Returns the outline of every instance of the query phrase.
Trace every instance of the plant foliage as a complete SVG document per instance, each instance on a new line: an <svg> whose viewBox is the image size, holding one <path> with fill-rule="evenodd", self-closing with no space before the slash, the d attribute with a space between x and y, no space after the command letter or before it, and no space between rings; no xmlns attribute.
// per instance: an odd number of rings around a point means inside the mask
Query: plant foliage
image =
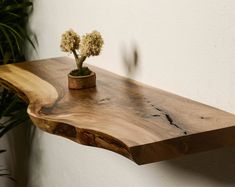
<svg viewBox="0 0 235 187"><path fill-rule="evenodd" d="M0 0L0 65L10 63L14 63L19 62L25 60L24 49L25 44L27 41L31 43L31 45L35 50L35 46L30 38L26 28L26 24L29 14L32 3L27 0ZM20 124L29 118L26 111L26 106L24 102L18 98L15 94L8 90L5 89L1 92L0 90L0 138L11 129ZM9 120L2 120L3 116L4 118Z"/></svg>
<svg viewBox="0 0 235 187"><path fill-rule="evenodd" d="M29 8L32 7L32 2L31 2L24 0L0 0L0 64L13 63L25 60L24 53L24 49L25 43L26 41L30 42L34 49L35 49L35 47L27 32L26 27L25 29L26 24L29 14Z"/></svg>
<svg viewBox="0 0 235 187"><path fill-rule="evenodd" d="M30 118L28 116L27 113L27 104L23 101L17 96L11 92L7 91L9 90L4 89L0 97L0 119L2 119L2 124L0 121L0 138L10 130L15 127L21 124ZM5 120L3 118L4 116Z"/></svg>
<svg viewBox="0 0 235 187"><path fill-rule="evenodd" d="M26 60L25 59L24 50L25 43L29 42L35 50L34 44L30 38L26 28L26 24L29 14L32 3L27 0L0 0L0 65L10 63L14 63ZM0 138L10 130L28 120L29 118L26 111L27 107L26 103L24 102L13 93L9 90L0 88ZM4 176L10 178L8 179L14 180L6 169L2 169L0 165L0 177ZM3 153L7 150L0 150L0 153Z"/></svg>

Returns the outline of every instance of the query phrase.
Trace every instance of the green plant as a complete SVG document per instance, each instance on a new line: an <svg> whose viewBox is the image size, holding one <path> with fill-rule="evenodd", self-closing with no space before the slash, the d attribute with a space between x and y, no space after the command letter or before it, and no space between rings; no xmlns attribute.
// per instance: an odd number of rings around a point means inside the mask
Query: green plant
<svg viewBox="0 0 235 187"><path fill-rule="evenodd" d="M27 113L27 104L23 101L16 95L11 92L7 91L9 90L4 89L0 97L0 119L2 119L2 123L0 123L0 138L10 130L15 127L21 124L30 118L28 116ZM7 120L3 120L3 116L5 119Z"/></svg>
<svg viewBox="0 0 235 187"><path fill-rule="evenodd" d="M100 54L103 44L104 43L101 35L98 31L94 31L90 33L86 34L80 39L80 37L77 33L72 30L68 30L62 34L61 40L61 44L60 46L62 51L65 52L73 53L73 54L75 58L77 69L70 72L71 75L76 76L82 76L89 75L91 72L88 67L83 67L83 63L86 59L88 57L92 56L96 56Z"/></svg>
<svg viewBox="0 0 235 187"><path fill-rule="evenodd" d="M30 12L29 8L32 7L32 3L27 0L0 0L0 65L10 63L14 63L26 60L25 59L24 50L26 41L27 43L28 41L35 50L34 44L30 38L26 28L26 23ZM10 91L6 89L0 88L0 138L13 128L30 119L29 118L26 111L27 107L26 103L21 100L17 95ZM5 176L12 180L14 180L9 173L7 169L0 169L0 177ZM6 150L0 150L0 153L4 153Z"/></svg>
<svg viewBox="0 0 235 187"><path fill-rule="evenodd" d="M27 109L26 103L24 102L13 93L5 89L1 92L0 99L0 138L13 128L23 123L28 120L29 120L29 118L26 111ZM14 181L16 180L12 177L7 169L1 168L3 166L0 166L0 177L7 177L12 180ZM0 150L0 154L6 152L6 150Z"/></svg>
<svg viewBox="0 0 235 187"><path fill-rule="evenodd" d="M25 59L24 51L25 43L28 41L35 50L35 46L30 38L26 28L26 23L30 12L29 8L32 7L32 2L25 0L0 0L0 60L0 64L14 63L26 60ZM10 91L6 89L0 89L0 120L4 115L9 120L0 123L0 138L11 129L20 124L28 118L26 111L26 106L24 102L18 98L15 94Z"/></svg>
<svg viewBox="0 0 235 187"><path fill-rule="evenodd" d="M31 2L24 0L0 0L0 64L13 63L25 60L24 51L25 42L28 41L35 49L35 47L32 41L29 36L25 26L28 18L29 12L29 8L32 7L32 2Z"/></svg>
<svg viewBox="0 0 235 187"><path fill-rule="evenodd" d="M8 177L10 180L15 181L15 180L10 174L8 170L6 169L1 168L1 165L0 168L0 177ZM0 150L0 153L2 153L6 152L6 150Z"/></svg>

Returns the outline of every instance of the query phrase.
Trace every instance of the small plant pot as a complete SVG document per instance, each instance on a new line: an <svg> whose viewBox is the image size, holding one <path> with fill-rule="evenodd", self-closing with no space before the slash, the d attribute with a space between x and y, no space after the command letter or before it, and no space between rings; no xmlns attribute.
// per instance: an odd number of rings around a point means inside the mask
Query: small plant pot
<svg viewBox="0 0 235 187"><path fill-rule="evenodd" d="M90 75L82 76L74 76L70 74L68 74L68 85L69 89L75 89L79 90L80 89L91 88L96 86L96 76L95 72L91 72L91 74Z"/></svg>

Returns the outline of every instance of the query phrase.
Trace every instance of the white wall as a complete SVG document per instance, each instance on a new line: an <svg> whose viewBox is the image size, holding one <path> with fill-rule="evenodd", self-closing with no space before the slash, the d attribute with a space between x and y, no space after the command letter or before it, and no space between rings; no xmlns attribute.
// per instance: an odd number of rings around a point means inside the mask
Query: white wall
<svg viewBox="0 0 235 187"><path fill-rule="evenodd" d="M29 28L38 36L38 55L29 51L29 59L47 58L67 55L59 51L60 34L67 29L72 28L80 33L90 32L95 29L101 32L105 41L105 46L101 56L88 59L88 62L121 75L126 75L126 70L123 64L124 58L132 59L135 47L139 55L139 66L133 77L137 80L162 89L235 113L235 56L235 1L229 0L128 0L102 0L98 1L92 0L34 0L34 9ZM139 166L119 155L105 150L82 146L59 137L47 134L38 130L34 142L31 172L30 187L78 187L111 187L153 187L157 186L164 187L187 186L194 187L220 187L235 186L235 148L228 148L157 163Z"/></svg>

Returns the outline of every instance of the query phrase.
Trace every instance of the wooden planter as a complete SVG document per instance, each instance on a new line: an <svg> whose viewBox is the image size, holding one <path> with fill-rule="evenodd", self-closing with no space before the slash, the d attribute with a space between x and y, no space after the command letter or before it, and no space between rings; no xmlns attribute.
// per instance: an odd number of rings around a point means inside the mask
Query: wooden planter
<svg viewBox="0 0 235 187"><path fill-rule="evenodd" d="M95 72L93 72L89 75L85 76L74 76L70 74L68 74L68 85L69 89L80 89L91 88L96 86L96 76Z"/></svg>

